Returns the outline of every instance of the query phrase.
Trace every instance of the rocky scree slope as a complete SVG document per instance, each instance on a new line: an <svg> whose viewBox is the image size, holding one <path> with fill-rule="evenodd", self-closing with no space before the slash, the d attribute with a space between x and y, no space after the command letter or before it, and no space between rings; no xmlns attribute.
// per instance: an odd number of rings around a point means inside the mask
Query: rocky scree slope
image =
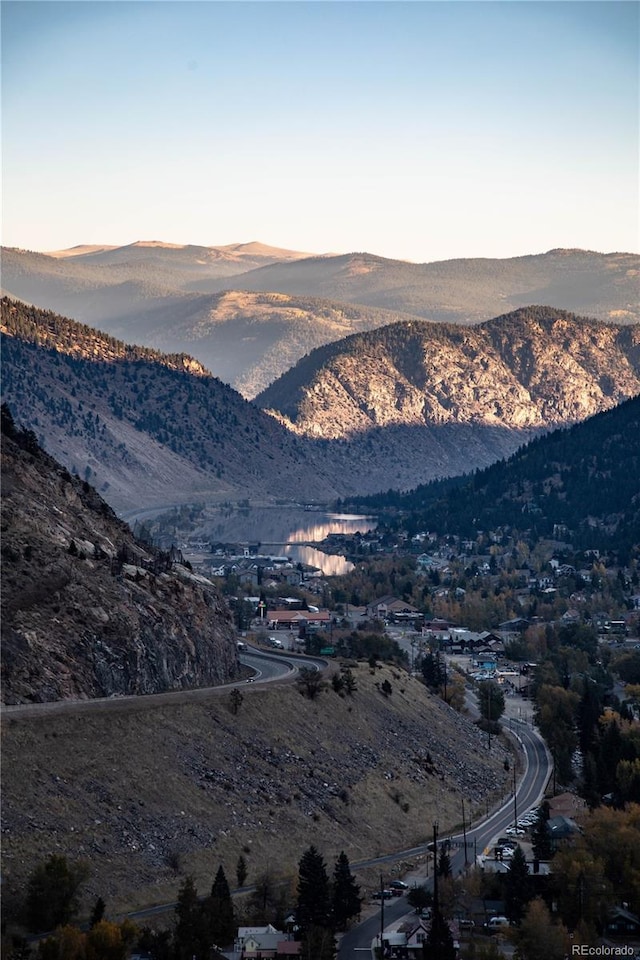
<svg viewBox="0 0 640 960"><path fill-rule="evenodd" d="M227 608L213 584L162 554L156 554L138 541L88 483L72 476L38 447L33 433L13 429L3 407L2 466L2 697L6 704L150 693L219 684L235 678L239 672L235 632Z"/></svg>
<svg viewBox="0 0 640 960"><path fill-rule="evenodd" d="M313 842L331 864L342 848L353 862L407 848L430 839L430 824L438 818L442 832L460 822L461 799L465 799L467 815L481 814L511 787L511 774L503 769L507 754L501 738L492 738L490 751L485 734L403 672L386 666L371 673L367 663L351 664L358 688L352 696L339 696L330 686L313 701L301 696L294 684L265 691L249 684L241 687L244 698L236 715L232 712L229 691L202 702L181 704L178 692L175 706L149 707L140 697L137 710L26 720L7 718L3 726L3 900L7 910L14 893L24 890L25 876L52 851L89 863L90 877L84 889L87 909L102 895L110 912L174 900L185 875L192 874L201 893L208 889L220 863L233 886L238 855L243 854L248 864L247 884L254 884L261 873L294 876L301 854ZM385 698L379 689L388 679L392 694Z"/></svg>

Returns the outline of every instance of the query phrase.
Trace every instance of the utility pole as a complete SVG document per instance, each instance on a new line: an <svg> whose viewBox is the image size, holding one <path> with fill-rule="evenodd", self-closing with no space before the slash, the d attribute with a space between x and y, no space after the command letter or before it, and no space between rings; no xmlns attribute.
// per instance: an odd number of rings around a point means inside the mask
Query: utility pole
<svg viewBox="0 0 640 960"><path fill-rule="evenodd" d="M517 828L517 821L518 817L517 812L517 804L516 781L516 764L514 758L513 771L513 785L514 807L514 828L518 829Z"/></svg>
<svg viewBox="0 0 640 960"><path fill-rule="evenodd" d="M381 908L380 931L380 957L382 958L384 954L383 938L384 930L384 902L385 904L383 893L384 893L383 878L381 873L380 876L380 894Z"/></svg>
<svg viewBox="0 0 640 960"><path fill-rule="evenodd" d="M437 843L438 821L433 822L433 837L434 859L433 888L433 915L435 916L439 909L438 888L438 875L437 852Z"/></svg>
<svg viewBox="0 0 640 960"><path fill-rule="evenodd" d="M490 752L491 746L491 685L488 688L488 716L487 720L488 728L488 748ZM493 681L487 681L489 684Z"/></svg>
<svg viewBox="0 0 640 960"><path fill-rule="evenodd" d="M463 832L464 845L465 865L465 870L468 866L467 845L466 829L465 810L464 803L464 799L462 799L462 810Z"/></svg>

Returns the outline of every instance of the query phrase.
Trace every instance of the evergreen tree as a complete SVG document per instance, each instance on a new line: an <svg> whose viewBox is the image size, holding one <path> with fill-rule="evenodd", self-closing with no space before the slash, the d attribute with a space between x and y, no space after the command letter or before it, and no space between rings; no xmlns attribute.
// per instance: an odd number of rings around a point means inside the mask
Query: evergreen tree
<svg viewBox="0 0 640 960"><path fill-rule="evenodd" d="M37 932L51 930L58 926L66 924L75 916L78 908L78 890L87 873L82 867L70 865L64 856L51 855L46 862L35 870L29 879L27 894L27 913L29 929Z"/></svg>
<svg viewBox="0 0 640 960"><path fill-rule="evenodd" d="M205 902L204 909L205 922L211 942L219 946L226 946L233 942L236 930L236 919L229 886L222 866L220 866L212 886L211 893Z"/></svg>
<svg viewBox="0 0 640 960"><path fill-rule="evenodd" d="M89 925L92 928L103 919L106 907L105 902L102 897L98 897L96 901L90 918Z"/></svg>
<svg viewBox="0 0 640 960"><path fill-rule="evenodd" d="M443 845L440 852L437 869L438 873L438 876L446 878L451 876L451 863L447 847Z"/></svg>
<svg viewBox="0 0 640 960"><path fill-rule="evenodd" d="M303 934L300 949L300 957L304 960L335 960L336 954L335 936L332 930L324 926L311 925Z"/></svg>
<svg viewBox="0 0 640 960"><path fill-rule="evenodd" d="M333 920L337 929L344 930L349 920L359 915L362 901L360 890L355 881L350 869L349 861L344 851L342 851L335 864L333 879Z"/></svg>
<svg viewBox="0 0 640 960"><path fill-rule="evenodd" d="M547 825L550 815L550 804L545 800L538 811L536 822L533 828L532 835L532 847L535 858L539 860L550 860L552 853L552 848L551 837Z"/></svg>
<svg viewBox="0 0 640 960"><path fill-rule="evenodd" d="M241 854L238 859L236 869L236 879L238 887L243 887L246 880L248 871L245 857Z"/></svg>
<svg viewBox="0 0 640 960"><path fill-rule="evenodd" d="M456 960L456 953L450 929L441 912L439 909L434 909L428 934L423 946L423 957L427 960Z"/></svg>
<svg viewBox="0 0 640 960"><path fill-rule="evenodd" d="M318 850L312 844L302 856L299 865L298 894L297 909L298 923L304 933L314 926L331 928L331 900L328 875L324 861Z"/></svg>
<svg viewBox="0 0 640 960"><path fill-rule="evenodd" d="M584 684L584 690L578 708L579 746L584 756L592 750L596 741L598 720L601 712L601 704L596 683L585 677Z"/></svg>
<svg viewBox="0 0 640 960"><path fill-rule="evenodd" d="M199 900L193 878L189 876L185 880L179 894L175 911L177 919L174 936L175 949L177 960L207 960L210 950L210 943L202 907Z"/></svg>
<svg viewBox="0 0 640 960"><path fill-rule="evenodd" d="M478 700L481 715L486 721L497 722L504 712L505 706L505 701L504 694L500 686L492 680L483 682L479 687Z"/></svg>
<svg viewBox="0 0 640 960"><path fill-rule="evenodd" d="M508 871L505 876L505 909L506 915L510 921L519 923L524 917L527 905L532 897L532 887L525 855L522 848L518 845L511 860Z"/></svg>

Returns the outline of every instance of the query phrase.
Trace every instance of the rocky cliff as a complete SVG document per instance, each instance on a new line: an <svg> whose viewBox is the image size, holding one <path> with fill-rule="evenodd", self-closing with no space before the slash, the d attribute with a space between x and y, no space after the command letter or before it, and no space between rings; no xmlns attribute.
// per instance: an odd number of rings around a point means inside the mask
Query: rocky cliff
<svg viewBox="0 0 640 960"><path fill-rule="evenodd" d="M15 703L142 694L222 683L238 675L237 649L229 613L213 585L167 555L160 555L139 542L87 482L71 475L38 447L34 434L15 430L3 407L2 482L2 646L3 702Z"/></svg>

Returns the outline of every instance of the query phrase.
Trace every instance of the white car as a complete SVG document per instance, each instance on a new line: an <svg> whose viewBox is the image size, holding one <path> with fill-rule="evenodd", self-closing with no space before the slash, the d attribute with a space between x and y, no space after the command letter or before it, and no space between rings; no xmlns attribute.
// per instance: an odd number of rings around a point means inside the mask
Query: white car
<svg viewBox="0 0 640 960"><path fill-rule="evenodd" d="M485 927L488 931L493 932L503 929L510 926L508 918L504 916L493 916L485 925Z"/></svg>

